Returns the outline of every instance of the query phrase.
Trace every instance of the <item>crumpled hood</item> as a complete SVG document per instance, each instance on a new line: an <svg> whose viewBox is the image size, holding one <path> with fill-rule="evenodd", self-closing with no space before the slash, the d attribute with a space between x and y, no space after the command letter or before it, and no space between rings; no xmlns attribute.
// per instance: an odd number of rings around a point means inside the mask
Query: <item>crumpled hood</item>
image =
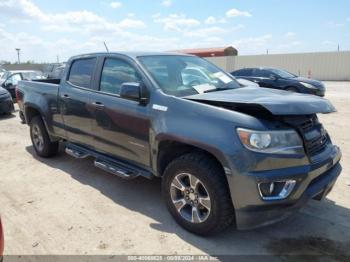
<svg viewBox="0 0 350 262"><path fill-rule="evenodd" d="M326 99L311 95L295 93L273 89L250 87L245 87L231 90L212 92L195 95L185 97L183 98L191 100L219 106L228 106L251 109L265 109L274 115L306 115L320 113L329 113L337 111L332 104Z"/></svg>

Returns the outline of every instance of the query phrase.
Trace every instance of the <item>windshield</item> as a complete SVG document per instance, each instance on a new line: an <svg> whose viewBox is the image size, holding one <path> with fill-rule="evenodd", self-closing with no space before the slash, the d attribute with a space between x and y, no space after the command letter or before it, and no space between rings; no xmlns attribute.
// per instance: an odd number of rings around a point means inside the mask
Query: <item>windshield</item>
<svg viewBox="0 0 350 262"><path fill-rule="evenodd" d="M192 56L170 55L160 56L148 56L138 57L138 59L164 92L167 94L180 97L208 92L230 89L239 88L240 86L234 78L212 64L201 58Z"/></svg>
<svg viewBox="0 0 350 262"><path fill-rule="evenodd" d="M293 78L297 77L297 76L293 74L283 70L277 69L271 69L268 71L270 71L278 75L279 77L284 78Z"/></svg>

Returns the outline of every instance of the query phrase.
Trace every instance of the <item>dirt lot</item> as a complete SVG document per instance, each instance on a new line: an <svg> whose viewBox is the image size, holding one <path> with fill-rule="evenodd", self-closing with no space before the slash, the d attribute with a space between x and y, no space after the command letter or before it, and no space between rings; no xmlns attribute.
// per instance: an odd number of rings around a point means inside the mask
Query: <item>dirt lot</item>
<svg viewBox="0 0 350 262"><path fill-rule="evenodd" d="M239 232L231 228L221 235L210 238L201 238L186 232L175 223L168 213L160 195L160 180L150 181L142 178L131 181L125 181L97 169L93 165L92 159L76 160L62 152L53 159L40 159L36 157L30 141L28 127L19 123L18 111L14 116L0 119L0 211L5 226L6 254L195 254L210 254L214 255L243 254L286 254L290 252L294 254L339 254L350 251L350 91L350 83L327 82L327 98L333 102L339 112L335 114L321 116L322 121L336 144L341 147L343 154L343 172L334 189L325 201L321 202L312 201L292 218L278 224L253 231Z"/></svg>

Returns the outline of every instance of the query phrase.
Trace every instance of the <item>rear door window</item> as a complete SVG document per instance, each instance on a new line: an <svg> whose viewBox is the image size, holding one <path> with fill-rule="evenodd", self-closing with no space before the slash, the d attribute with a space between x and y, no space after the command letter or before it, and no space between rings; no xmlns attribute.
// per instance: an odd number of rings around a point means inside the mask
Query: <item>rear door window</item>
<svg viewBox="0 0 350 262"><path fill-rule="evenodd" d="M80 59L73 61L70 71L68 81L72 84L79 87L87 88L91 88L91 83L95 65L96 63L96 58L89 58L87 59Z"/></svg>

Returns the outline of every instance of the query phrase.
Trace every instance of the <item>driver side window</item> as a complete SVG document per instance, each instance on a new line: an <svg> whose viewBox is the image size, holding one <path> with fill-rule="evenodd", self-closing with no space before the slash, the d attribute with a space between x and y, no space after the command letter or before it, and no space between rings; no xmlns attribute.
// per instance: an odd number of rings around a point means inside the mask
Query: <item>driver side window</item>
<svg viewBox="0 0 350 262"><path fill-rule="evenodd" d="M113 58L106 59L104 64L103 69L101 76L100 87L100 91L107 93L120 95L120 89L123 83L134 82L140 82L141 78L135 69L131 65L126 62L122 60Z"/></svg>

